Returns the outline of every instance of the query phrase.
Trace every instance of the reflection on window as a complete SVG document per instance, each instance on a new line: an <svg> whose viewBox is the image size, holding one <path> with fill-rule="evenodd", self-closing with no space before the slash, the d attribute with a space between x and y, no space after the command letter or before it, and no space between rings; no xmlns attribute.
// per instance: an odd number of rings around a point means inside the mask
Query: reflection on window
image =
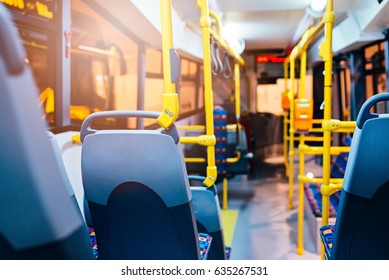
<svg viewBox="0 0 389 280"><path fill-rule="evenodd" d="M184 76L188 76L189 72L189 61L185 59L181 59L181 75Z"/></svg>
<svg viewBox="0 0 389 280"><path fill-rule="evenodd" d="M54 100L55 96L54 91L54 77L51 68L52 65L48 62L53 60L53 57L50 57L49 46L54 46L49 44L49 35L43 33L37 32L23 28L19 28L19 34L26 52L29 64L32 71L39 95L39 103L44 113L43 118L45 118L49 127L54 126L55 119L54 118Z"/></svg>
<svg viewBox="0 0 389 280"><path fill-rule="evenodd" d="M182 57L181 62L181 77L178 90L179 94L180 106L180 114L190 113L195 110L201 107L196 107L198 102L197 98L198 90L199 86L197 76L199 67L198 63L189 60Z"/></svg>
<svg viewBox="0 0 389 280"><path fill-rule="evenodd" d="M145 93L144 100L145 108L143 108L147 111L154 111L161 112L162 110L162 106L163 84L163 79L146 78L145 85ZM144 121L144 125L147 126L156 123L156 120L150 119L145 119Z"/></svg>
<svg viewBox="0 0 389 280"><path fill-rule="evenodd" d="M158 74L162 74L162 52L159 50L151 49L147 49L146 52L146 71L147 73Z"/></svg>
<svg viewBox="0 0 389 280"><path fill-rule="evenodd" d="M180 107L180 114L182 114L190 112L196 109L195 105L196 99L196 85L194 82L186 81L182 81L180 84L180 91L179 95Z"/></svg>
<svg viewBox="0 0 389 280"><path fill-rule="evenodd" d="M137 59L138 45L119 31L107 21L81 1L72 1L72 33L71 78L71 105L70 112L72 124L80 124L91 112L110 110L135 110L137 105ZM123 128L128 127L135 127L135 120L129 120L125 119L113 120L107 119L98 123L98 125L109 125L113 124L117 127Z"/></svg>

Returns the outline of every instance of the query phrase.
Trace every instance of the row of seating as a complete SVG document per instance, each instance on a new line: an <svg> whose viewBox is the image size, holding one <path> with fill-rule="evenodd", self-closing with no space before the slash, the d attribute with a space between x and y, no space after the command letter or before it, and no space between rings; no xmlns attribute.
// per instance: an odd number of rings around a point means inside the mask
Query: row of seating
<svg viewBox="0 0 389 280"><path fill-rule="evenodd" d="M310 183L304 185L304 192L312 213L316 217L322 217L322 206L321 208L322 201L322 197L320 189L321 185L317 184ZM343 178L345 173L349 153L340 153L335 159L331 167L330 174L330 178ZM330 196L330 217L335 217L338 210L339 203L340 197L340 191L339 191ZM351 146L351 137L344 137L344 146Z"/></svg>
<svg viewBox="0 0 389 280"><path fill-rule="evenodd" d="M316 252L320 253L321 248L320 229L322 222L322 201L321 184L306 183L308 184L304 184L304 191L306 203L306 214L308 226L316 248ZM343 178L348 158L348 153L340 153L335 159L331 167L330 174L330 178ZM336 217L338 209L340 198L340 191L339 191L330 196L330 200L329 211L330 222L335 222ZM345 137L343 145L350 146L351 142L351 137Z"/></svg>
<svg viewBox="0 0 389 280"><path fill-rule="evenodd" d="M2 43L0 47L0 80L1 88L0 116L3 121L1 127L2 134L0 180L2 184L0 191L0 259L93 259L97 256L101 259L218 259L226 259L218 202L215 189L202 187L190 188L176 129L173 125L170 129L161 131L95 130L90 127L94 119L109 117L158 117L159 113L134 111L102 112L91 115L84 122L81 130L82 148L82 170L83 182L93 225L88 231L75 198L53 135L47 135L36 98L37 93L31 72L24 60L25 56L17 35L6 10L0 5L0 36ZM197 232L199 227L206 235Z"/></svg>

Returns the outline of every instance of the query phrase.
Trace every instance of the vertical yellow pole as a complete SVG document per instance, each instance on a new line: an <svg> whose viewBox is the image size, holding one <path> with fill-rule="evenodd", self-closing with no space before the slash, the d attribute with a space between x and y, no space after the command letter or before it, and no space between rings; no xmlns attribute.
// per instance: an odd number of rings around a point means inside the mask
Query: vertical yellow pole
<svg viewBox="0 0 389 280"><path fill-rule="evenodd" d="M222 209L224 210L228 210L228 180L227 178L223 178L223 198Z"/></svg>
<svg viewBox="0 0 389 280"><path fill-rule="evenodd" d="M293 205L294 183L294 132L295 134L294 127L294 100L295 92L294 94L295 72L295 59L294 57L290 59L290 76L291 82L289 94L290 104L290 119L289 126L290 124L289 133L289 171L289 205L289 209L293 209Z"/></svg>
<svg viewBox="0 0 389 280"><path fill-rule="evenodd" d="M307 54L306 49L303 49L301 53L300 62L300 77L299 98L305 98L306 96L306 70Z"/></svg>
<svg viewBox="0 0 389 280"><path fill-rule="evenodd" d="M324 62L324 69L325 73L324 80L324 118L323 122L329 121L331 119L332 111L332 44L332 29L335 16L333 10L333 0L327 0L327 4L324 16L325 26L325 39L323 43L320 47L320 55ZM324 138L323 149L323 177L322 194L328 194L330 175L330 165L331 157L330 153L331 143L331 131L325 129L323 133ZM329 196L323 195L322 208L322 224L323 226L328 224L329 214ZM322 244L322 257L324 260L324 249Z"/></svg>
<svg viewBox="0 0 389 280"><path fill-rule="evenodd" d="M240 94L241 96L240 87L240 66L238 62L236 61L234 66L235 82L235 106L237 122L239 125L240 121L241 110L240 101Z"/></svg>
<svg viewBox="0 0 389 280"><path fill-rule="evenodd" d="M285 175L288 176L289 172L288 174L288 144L287 140L288 132L287 128L288 126L288 114L285 110L284 115L283 132L284 138L283 142L284 158L285 171Z"/></svg>
<svg viewBox="0 0 389 280"><path fill-rule="evenodd" d="M298 203L298 224L297 249L296 251L298 255L303 255L304 251L303 233L304 219L304 184L303 182L299 182ZM305 157L304 152L300 151L299 152L299 174L300 176L304 176L305 170ZM305 137L303 133L302 134L301 132L300 137L299 146L304 145L305 141L304 137Z"/></svg>
<svg viewBox="0 0 389 280"><path fill-rule="evenodd" d="M287 141L288 137L288 133L287 129L288 125L288 113L286 110L284 113L284 121L283 126L284 124L283 131L283 143L284 157L285 173L287 177L288 175L288 143ZM284 92L287 92L288 90L288 80L289 76L288 69L288 64L289 66L288 60L285 60L284 65Z"/></svg>
<svg viewBox="0 0 389 280"><path fill-rule="evenodd" d="M201 13L200 24L202 31L203 55L204 82L205 100L206 130L206 136L214 136L213 108L212 76L211 69L211 62L210 39L210 20L209 13L208 0L201 0ZM217 169L215 163L215 150L214 146L207 146L207 160L208 164L207 169L207 177L203 184L209 186L213 185L216 180L217 176Z"/></svg>
<svg viewBox="0 0 389 280"><path fill-rule="evenodd" d="M160 0L161 8L161 16L162 22L161 26L162 40L162 47L163 63L164 85L164 92L169 93L176 92L176 88L174 82L173 84L171 80L170 57L170 49L173 48L172 24L171 21L171 0Z"/></svg>
<svg viewBox="0 0 389 280"><path fill-rule="evenodd" d="M241 141L240 136L240 125L241 105L241 96L240 85L241 87L240 80L240 66L238 61L236 61L234 65L235 86L235 110L236 114L237 132L237 144L239 147L241 143L239 142Z"/></svg>
<svg viewBox="0 0 389 280"><path fill-rule="evenodd" d="M298 196L298 229L297 248L296 253L303 256L304 250L303 236L304 214L304 183L299 181ZM300 87L299 98L305 98L306 86L306 62L307 56L306 49L303 49L301 53L300 62ZM305 169L305 156L303 151L299 151L299 175L304 177ZM300 140L299 145L304 145L304 135L302 132L300 135Z"/></svg>
<svg viewBox="0 0 389 280"><path fill-rule="evenodd" d="M164 89L162 109L162 113L159 117L157 121L163 128L168 129L176 120L178 116L179 112L179 107L178 96L176 92L176 86L174 81L172 81L171 70L171 64L170 51L173 47L172 25L171 16L171 0L161 0L160 3L162 38L163 69L164 79Z"/></svg>

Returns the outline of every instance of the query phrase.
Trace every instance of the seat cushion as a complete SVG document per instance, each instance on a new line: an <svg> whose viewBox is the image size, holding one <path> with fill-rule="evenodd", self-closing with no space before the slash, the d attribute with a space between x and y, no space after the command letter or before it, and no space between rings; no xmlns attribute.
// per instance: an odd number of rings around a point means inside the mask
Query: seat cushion
<svg viewBox="0 0 389 280"><path fill-rule="evenodd" d="M304 187L305 196L308 202L313 214L317 217L321 217L322 215L322 195L320 190L321 186L318 184L305 184ZM336 217L336 214L338 210L340 195L341 192L339 191L330 196L330 217Z"/></svg>
<svg viewBox="0 0 389 280"><path fill-rule="evenodd" d="M335 230L335 226L333 225L328 225L320 228L320 236L324 245L325 251L325 255L326 259L330 259L331 255L331 252L333 244Z"/></svg>

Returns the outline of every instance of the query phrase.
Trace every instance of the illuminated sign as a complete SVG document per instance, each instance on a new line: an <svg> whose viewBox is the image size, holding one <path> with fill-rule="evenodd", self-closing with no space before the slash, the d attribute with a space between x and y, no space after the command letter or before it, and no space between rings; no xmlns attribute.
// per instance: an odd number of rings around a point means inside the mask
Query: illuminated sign
<svg viewBox="0 0 389 280"><path fill-rule="evenodd" d="M256 58L256 61L259 63L282 63L284 62L286 58L284 57L280 57L272 55L260 56L259 54Z"/></svg>
<svg viewBox="0 0 389 280"><path fill-rule="evenodd" d="M55 1L45 0L37 1L15 0L0 0L0 2L6 4L7 8L13 11L19 12L25 15L33 16L50 20L54 19L54 13Z"/></svg>

